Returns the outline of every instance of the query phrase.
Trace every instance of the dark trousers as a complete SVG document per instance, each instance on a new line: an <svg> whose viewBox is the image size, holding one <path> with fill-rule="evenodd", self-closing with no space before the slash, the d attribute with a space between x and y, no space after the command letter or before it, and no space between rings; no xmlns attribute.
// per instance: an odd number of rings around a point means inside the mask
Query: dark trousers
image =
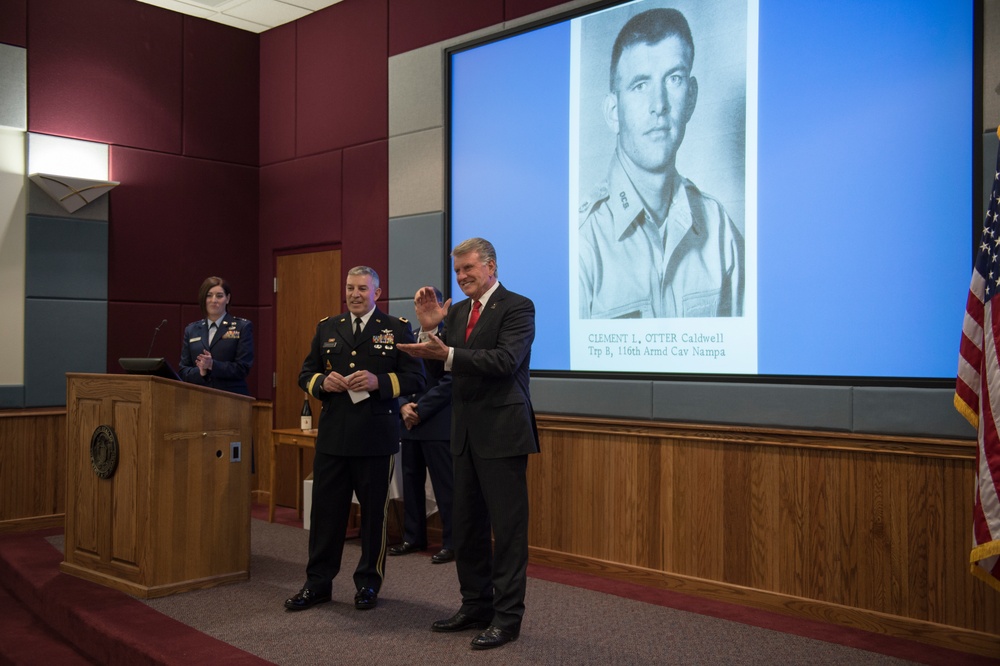
<svg viewBox="0 0 1000 666"><path fill-rule="evenodd" d="M486 459L473 455L468 445L462 453L454 457L455 491L453 522L457 569L463 602L461 612L478 619L489 620L497 627L508 630L518 630L523 616L528 556L528 496L526 478L527 455L506 458ZM491 528L496 542L491 544Z"/></svg>
<svg viewBox="0 0 1000 666"><path fill-rule="evenodd" d="M436 440L404 440L401 445L404 511L404 540L422 548L427 546L425 477L429 472L442 526L442 548L452 549L452 511L454 480L453 464L448 441Z"/></svg>
<svg viewBox="0 0 1000 666"><path fill-rule="evenodd" d="M361 557L354 574L355 588L370 587L379 592L383 580L386 551L385 517L388 509L389 487L394 461L394 456L357 457L328 455L316 451L313 469L313 491L310 517L309 556L307 567L307 588L319 593L326 593L331 590L333 578L339 573L352 501L352 493L356 495L361 508Z"/></svg>

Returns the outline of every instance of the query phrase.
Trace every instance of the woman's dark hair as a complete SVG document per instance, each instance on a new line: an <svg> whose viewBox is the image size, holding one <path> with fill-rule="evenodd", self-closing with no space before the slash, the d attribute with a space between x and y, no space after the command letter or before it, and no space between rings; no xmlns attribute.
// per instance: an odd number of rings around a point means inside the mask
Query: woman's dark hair
<svg viewBox="0 0 1000 666"><path fill-rule="evenodd" d="M205 279L201 285L199 292L199 305L203 316L207 317L206 301L209 290L216 286L221 286L224 292L227 297L231 296L231 292L229 284L221 277L212 276Z"/></svg>

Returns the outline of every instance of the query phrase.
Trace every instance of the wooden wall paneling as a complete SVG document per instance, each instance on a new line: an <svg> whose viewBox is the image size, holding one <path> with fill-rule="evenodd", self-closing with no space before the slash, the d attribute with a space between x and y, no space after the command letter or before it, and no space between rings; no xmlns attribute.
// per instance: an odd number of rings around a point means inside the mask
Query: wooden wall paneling
<svg viewBox="0 0 1000 666"><path fill-rule="evenodd" d="M64 408L54 409L16 410L0 411L0 533L57 526L61 526L66 505L65 488L66 453L65 442L66 417Z"/></svg>
<svg viewBox="0 0 1000 666"><path fill-rule="evenodd" d="M752 551L753 521L749 519L751 515L751 452L744 446L731 447L717 473L723 479L721 493L716 502L722 505L721 532L724 543L720 554L722 559L722 570L725 580L737 584L748 585L752 576ZM705 501L713 501L707 497Z"/></svg>
<svg viewBox="0 0 1000 666"><path fill-rule="evenodd" d="M251 476L251 493L253 503L264 504L268 503L268 497L270 478L271 434L273 419L273 404L269 401L258 400L253 405L252 410L253 426L252 424L253 440L254 470Z"/></svg>
<svg viewBox="0 0 1000 666"><path fill-rule="evenodd" d="M987 655L1000 654L1000 596L967 573L975 444L964 441L654 423L539 415L542 453L529 462L529 492L532 503L530 534L532 560L744 604Z"/></svg>
<svg viewBox="0 0 1000 666"><path fill-rule="evenodd" d="M675 465L674 448L667 446L658 446L660 477L659 482L662 490L659 494L658 504L661 528L657 539L659 547L656 560L651 568L667 571L675 569L677 565L672 542L672 537L678 529L676 518L675 495L672 489L668 486L675 473Z"/></svg>
<svg viewBox="0 0 1000 666"><path fill-rule="evenodd" d="M771 589L776 585L781 567L782 553L779 546L779 539L783 536L776 528L779 523L780 495L779 485L781 461L777 451L768 447L750 447L751 459L748 479L758 481L749 485L749 506L751 513L749 520L751 540L749 554L750 561L749 576L745 584L756 588Z"/></svg>

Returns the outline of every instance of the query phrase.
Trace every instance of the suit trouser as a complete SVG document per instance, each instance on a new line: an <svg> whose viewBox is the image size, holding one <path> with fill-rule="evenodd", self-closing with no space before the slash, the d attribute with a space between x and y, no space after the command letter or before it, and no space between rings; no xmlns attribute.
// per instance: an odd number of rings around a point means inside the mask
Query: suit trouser
<svg viewBox="0 0 1000 666"><path fill-rule="evenodd" d="M528 556L528 497L526 477L527 455L504 458L486 459L474 455L467 444L462 453L454 456L455 490L453 521L457 569L463 602L461 612L478 619L491 620L493 625L506 630L518 630L523 616ZM491 526L496 545L491 543Z"/></svg>
<svg viewBox="0 0 1000 666"><path fill-rule="evenodd" d="M310 517L309 553L306 587L318 593L329 593L334 578L339 573L352 500L352 494L356 495L361 509L361 526L360 535L362 554L353 576L355 588L370 587L379 592L383 580L386 551L386 515L388 508L388 490L394 462L394 456L353 457L329 455L316 451L313 468L313 493Z"/></svg>
<svg viewBox="0 0 1000 666"><path fill-rule="evenodd" d="M427 546L425 481L427 470L429 472L442 526L442 548L452 549L452 515L454 476L452 459L448 440L404 440L401 445L404 511L404 540L421 548Z"/></svg>

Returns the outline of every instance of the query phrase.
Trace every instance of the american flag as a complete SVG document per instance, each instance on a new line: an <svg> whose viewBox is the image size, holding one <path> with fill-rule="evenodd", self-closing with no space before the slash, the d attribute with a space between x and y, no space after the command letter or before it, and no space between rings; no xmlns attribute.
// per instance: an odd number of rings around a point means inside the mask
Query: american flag
<svg viewBox="0 0 1000 666"><path fill-rule="evenodd" d="M956 407L978 431L976 483L973 511L973 540L970 558L972 573L1000 592L1000 361L997 338L1000 334L1000 219L1000 151L998 151L997 166L966 306L954 402Z"/></svg>

